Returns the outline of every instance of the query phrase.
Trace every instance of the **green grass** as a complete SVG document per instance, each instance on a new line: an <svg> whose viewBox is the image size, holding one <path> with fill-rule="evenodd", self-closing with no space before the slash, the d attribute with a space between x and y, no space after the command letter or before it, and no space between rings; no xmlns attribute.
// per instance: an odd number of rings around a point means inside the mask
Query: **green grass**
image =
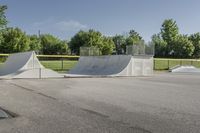
<svg viewBox="0 0 200 133"><path fill-rule="evenodd" d="M158 58L154 59L154 69L157 70L168 70L168 69L173 67L177 65L192 65L196 67L200 68L200 62L199 60L181 59L156 59Z"/></svg>
<svg viewBox="0 0 200 133"><path fill-rule="evenodd" d="M43 66L44 64L44 67L54 70L60 72L67 72L68 71L76 65L77 61L63 61L63 62L59 60L55 60L51 61L40 61Z"/></svg>
<svg viewBox="0 0 200 133"><path fill-rule="evenodd" d="M66 72L68 71L76 65L78 61L72 61L66 60L62 62L61 60L53 60L51 61L40 61L43 66L50 69L60 72ZM1 65L4 63L0 62L0 68L1 66Z"/></svg>

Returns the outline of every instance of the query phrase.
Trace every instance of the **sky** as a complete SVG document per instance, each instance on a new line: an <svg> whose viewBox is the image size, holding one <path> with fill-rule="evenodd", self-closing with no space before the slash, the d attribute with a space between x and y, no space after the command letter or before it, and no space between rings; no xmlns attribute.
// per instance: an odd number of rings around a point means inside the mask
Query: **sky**
<svg viewBox="0 0 200 133"><path fill-rule="evenodd" d="M61 39L69 40L74 35L80 30L94 29L99 31L103 34L107 36L112 36L118 34L127 34L132 28L136 31L142 36L145 41L150 41L152 35L160 32L161 25L165 19L173 19L177 22L181 34L192 34L200 31L200 0L0 0L0 4L4 4L8 6L6 13L7 18L9 22L8 26L13 27L19 27L28 34L38 34L39 29L42 34L49 33L54 35Z"/></svg>

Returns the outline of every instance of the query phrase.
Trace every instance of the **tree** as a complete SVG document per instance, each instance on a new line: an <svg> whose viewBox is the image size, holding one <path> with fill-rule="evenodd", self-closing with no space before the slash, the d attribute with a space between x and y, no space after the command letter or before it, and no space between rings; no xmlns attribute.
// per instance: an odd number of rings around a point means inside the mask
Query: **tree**
<svg viewBox="0 0 200 133"><path fill-rule="evenodd" d="M162 25L161 31L159 34L155 35L152 36L152 43L154 43L155 47L155 56L162 57L167 57L171 56L172 57L176 57L183 58L183 57L187 58L192 56L194 51L194 47L192 43L187 36L179 34L179 30L177 24L175 23L177 22L172 19L165 19ZM191 40L194 40L193 36L192 38L191 36Z"/></svg>
<svg viewBox="0 0 200 133"><path fill-rule="evenodd" d="M60 40L59 43L56 44L55 47L56 52L57 50L56 54L67 54L68 52L68 46L67 41L64 41Z"/></svg>
<svg viewBox="0 0 200 133"><path fill-rule="evenodd" d="M75 34L75 36L71 38L70 45L69 46L71 50L71 52L75 54L79 54L80 52L80 47L84 45L85 45L87 37L87 35L85 31L79 31L79 32Z"/></svg>
<svg viewBox="0 0 200 133"><path fill-rule="evenodd" d="M126 44L124 48L125 53L126 51L126 47L132 45L137 45L139 49L138 48L138 52L141 51L145 50L144 49L144 41L140 35L139 36L139 32L138 34L135 30L130 30L128 37L126 39Z"/></svg>
<svg viewBox="0 0 200 133"><path fill-rule="evenodd" d="M193 34L189 36L189 40L193 42L192 43L194 47L193 57L198 58L200 57L200 33L199 32L194 34Z"/></svg>
<svg viewBox="0 0 200 133"><path fill-rule="evenodd" d="M77 54L81 53L80 52L79 49L81 49L79 48L83 46L86 47L95 47L99 48L100 52L103 54L108 54L112 53L114 49L112 43L113 45L113 41L110 41L112 40L106 38L98 31L96 31L91 29L88 31L80 31L73 37L72 38L70 42L70 48L72 52L72 53ZM109 46L108 43L111 43Z"/></svg>
<svg viewBox="0 0 200 133"><path fill-rule="evenodd" d="M57 38L52 35L48 34L43 34L45 35L41 35L41 52L44 54L65 54L67 51L67 46L68 46L66 42L65 41L61 41L61 40Z"/></svg>
<svg viewBox="0 0 200 133"><path fill-rule="evenodd" d="M160 34L154 34L152 37L152 43L155 47L155 57L163 57L167 56L166 49L167 44L162 38Z"/></svg>
<svg viewBox="0 0 200 133"><path fill-rule="evenodd" d="M134 30L130 30L129 35L126 39L126 45L133 45L138 43L142 41L143 41L141 36L138 34L140 33L138 33Z"/></svg>
<svg viewBox="0 0 200 133"><path fill-rule="evenodd" d="M173 46L174 41L174 39L175 41L179 34L179 30L178 27L176 23L177 22L172 19L167 19L165 20L164 21L162 25L161 32L162 33L160 33L162 37L162 38L167 44L166 49L165 49L167 54L171 53L174 45Z"/></svg>
<svg viewBox="0 0 200 133"><path fill-rule="evenodd" d="M155 55L155 47L154 43L150 42L149 41L146 45L145 43L145 54L148 55Z"/></svg>
<svg viewBox="0 0 200 133"><path fill-rule="evenodd" d="M0 29L5 28L5 27L7 24L7 20L5 15L5 11L7 8L7 6L5 5L0 5Z"/></svg>
<svg viewBox="0 0 200 133"><path fill-rule="evenodd" d="M124 50L126 46L126 38L122 35L116 35L112 38L116 48L116 54L124 54Z"/></svg>
<svg viewBox="0 0 200 133"><path fill-rule="evenodd" d="M180 58L187 58L192 56L194 51L194 47L192 43L188 38L186 35L181 35L177 36L177 37L172 44L173 44L173 49L170 51L172 51L171 54L172 56Z"/></svg>
<svg viewBox="0 0 200 133"><path fill-rule="evenodd" d="M103 41L103 45L102 49L100 49L102 53L102 55L107 55L112 54L112 53L114 50L115 49L115 45L112 39L113 38L108 37L104 37Z"/></svg>
<svg viewBox="0 0 200 133"><path fill-rule="evenodd" d="M161 31L161 35L163 39L164 40L168 43L173 42L171 41L175 40L179 33L179 29L176 23L177 22L172 19L168 19L164 20L164 21L162 25Z"/></svg>
<svg viewBox="0 0 200 133"><path fill-rule="evenodd" d="M25 32L22 32L21 29L17 28L8 28L1 30L2 42L1 40L0 47L0 52L4 53L8 53L23 52L29 50L29 45L30 41L28 37L26 36Z"/></svg>
<svg viewBox="0 0 200 133"><path fill-rule="evenodd" d="M103 38L102 34L98 31L96 31L91 29L86 33L87 35L86 41L84 45L85 46L89 46L87 47L95 46L99 48L101 50L103 46Z"/></svg>
<svg viewBox="0 0 200 133"><path fill-rule="evenodd" d="M30 49L29 50L35 51L39 52L41 50L41 46L40 39L37 35L31 35L29 36L28 36L30 40L30 44L29 45Z"/></svg>

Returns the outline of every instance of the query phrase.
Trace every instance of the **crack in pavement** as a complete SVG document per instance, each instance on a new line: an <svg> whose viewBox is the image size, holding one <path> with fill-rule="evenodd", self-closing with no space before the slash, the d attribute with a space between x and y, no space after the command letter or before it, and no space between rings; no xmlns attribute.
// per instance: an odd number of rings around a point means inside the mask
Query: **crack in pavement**
<svg viewBox="0 0 200 133"><path fill-rule="evenodd" d="M143 128L138 126L133 126L129 124L131 123L126 123L122 121L114 121L112 122L117 123L125 126L125 128L126 126L128 130L131 130L131 132L142 133L152 133L152 132ZM45 94L40 92L38 92L32 89L13 83L9 83L12 85L17 87L18 88L28 91L32 93L37 94L46 98L54 100L58 100L56 98ZM91 114L107 119L109 119L109 116L101 113L99 112L94 111L89 109L81 108L80 109L82 110L90 114Z"/></svg>
<svg viewBox="0 0 200 133"><path fill-rule="evenodd" d="M44 93L38 92L34 90L28 88L14 83L10 83L10 84L15 86L21 89L31 92L35 94L37 94L44 97L54 100L58 100L56 98L45 94Z"/></svg>

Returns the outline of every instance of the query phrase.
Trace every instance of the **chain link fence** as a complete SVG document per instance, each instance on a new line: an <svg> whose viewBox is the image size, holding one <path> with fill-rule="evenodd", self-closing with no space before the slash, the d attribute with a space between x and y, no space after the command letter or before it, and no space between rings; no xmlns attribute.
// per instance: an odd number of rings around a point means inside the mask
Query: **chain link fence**
<svg viewBox="0 0 200 133"><path fill-rule="evenodd" d="M101 54L100 50L98 49L100 48L94 47L80 47L80 56L100 56Z"/></svg>
<svg viewBox="0 0 200 133"><path fill-rule="evenodd" d="M47 68L60 72L66 72L68 71L75 66L78 61L79 57L80 56L72 56L56 55L37 55L37 57L42 65L46 68ZM6 60L8 56L9 55L0 55L0 68Z"/></svg>
<svg viewBox="0 0 200 133"><path fill-rule="evenodd" d="M200 60L198 59L168 59L158 58L154 58L154 70L168 70L173 67L176 66L189 65L194 66L198 68L200 68Z"/></svg>
<svg viewBox="0 0 200 133"><path fill-rule="evenodd" d="M80 56L71 56L53 55L39 55L37 56L41 63L45 67L59 72L63 72L65 73L75 66L77 64L79 57ZM154 70L168 70L168 69L178 65L191 65L200 68L200 59L170 59L158 58L154 58ZM0 67L6 60L8 56L9 55L0 55Z"/></svg>
<svg viewBox="0 0 200 133"><path fill-rule="evenodd" d="M127 46L126 47L126 54L129 55L137 56L139 55L143 56L141 55L148 55L153 56L154 54L154 45L150 44L138 43L140 44L135 44Z"/></svg>

